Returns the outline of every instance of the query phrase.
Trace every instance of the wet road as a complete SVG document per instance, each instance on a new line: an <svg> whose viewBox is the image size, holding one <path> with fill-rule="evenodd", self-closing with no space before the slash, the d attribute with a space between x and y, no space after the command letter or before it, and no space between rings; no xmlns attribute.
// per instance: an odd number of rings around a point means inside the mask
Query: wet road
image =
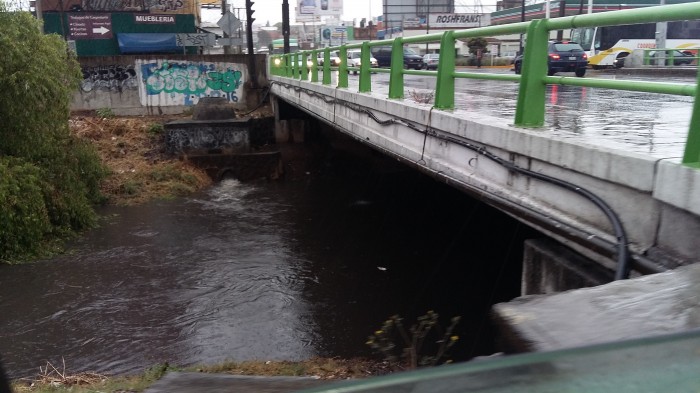
<svg viewBox="0 0 700 393"><path fill-rule="evenodd" d="M682 156L689 127L693 98L689 97L572 86L549 85L547 89L546 100L545 126L539 130L552 136L601 147L663 158ZM513 124L519 84L514 82L494 81L470 79L458 79L456 83L455 113L460 116L469 117L473 112L503 119L505 124ZM592 78L669 82L685 84L695 84L695 77L671 77L665 76L661 79L641 76L618 76L613 73L589 71L585 77ZM435 77L405 75L405 99L410 100L411 92L432 92L435 87ZM388 95L388 73L372 74L372 92L383 97ZM470 72L513 74L509 69L469 69ZM357 89L358 77L351 74L349 78L350 89ZM572 72L557 75L573 76Z"/></svg>

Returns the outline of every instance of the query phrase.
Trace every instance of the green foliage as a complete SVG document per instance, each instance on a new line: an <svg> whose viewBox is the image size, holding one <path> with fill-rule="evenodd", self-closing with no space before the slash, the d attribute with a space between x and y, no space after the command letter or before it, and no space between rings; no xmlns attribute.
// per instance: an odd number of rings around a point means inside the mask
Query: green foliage
<svg viewBox="0 0 700 393"><path fill-rule="evenodd" d="M386 320L380 329L370 336L366 344L370 346L374 351L383 355L385 360L392 364L398 364L405 369L414 369L421 366L434 366L442 362L450 362L446 359L448 350L458 341L458 336L452 334L461 317L453 317L449 326L443 331L438 321L439 315L431 310L424 315L417 318L417 323L412 325L408 330L403 324L403 320L397 314Z"/></svg>
<svg viewBox="0 0 700 393"><path fill-rule="evenodd" d="M33 229L17 226L3 228L7 239L13 239L12 243L0 242L0 255L16 255L23 250L33 254L38 243L28 240L28 233L40 240L43 233L61 236L86 228L94 224L96 217L91 204L100 200L98 186L105 173L97 154L90 146L71 136L68 125L70 99L81 77L79 65L59 36L40 34L38 21L27 12L4 12L4 3L0 3L0 50L4 54L0 65L0 156L4 158L5 171L11 179L3 179L3 183L11 192L0 197L1 213L5 217L21 214L17 219L25 226L36 225ZM19 192L27 194L27 198L13 200L7 199ZM11 185L26 181L28 185L19 191ZM37 192L42 195L43 208L38 205ZM47 217L50 227L47 232L46 221L40 215Z"/></svg>
<svg viewBox="0 0 700 393"><path fill-rule="evenodd" d="M469 53L476 55L478 50L481 50L482 54L488 53L488 43L486 39L482 37L475 37L467 39L467 45L469 48Z"/></svg>
<svg viewBox="0 0 700 393"><path fill-rule="evenodd" d="M149 135L154 136L158 136L162 134L164 130L164 127L162 123L151 123L148 127L147 131Z"/></svg>
<svg viewBox="0 0 700 393"><path fill-rule="evenodd" d="M45 235L50 229L50 224L44 200L41 170L33 164L25 162L20 159L0 158L0 246L0 261L10 261L25 254L37 252Z"/></svg>
<svg viewBox="0 0 700 393"><path fill-rule="evenodd" d="M103 107L105 108L100 108L95 111L98 116L104 118L111 118L115 117L115 115L112 109L107 107Z"/></svg>

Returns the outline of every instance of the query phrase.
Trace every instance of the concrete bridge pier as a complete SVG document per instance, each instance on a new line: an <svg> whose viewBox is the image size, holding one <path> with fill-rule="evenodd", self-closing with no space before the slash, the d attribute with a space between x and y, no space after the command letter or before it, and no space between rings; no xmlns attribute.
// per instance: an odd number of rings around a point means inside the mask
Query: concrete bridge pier
<svg viewBox="0 0 700 393"><path fill-rule="evenodd" d="M524 245L522 278L521 283L521 295L552 294L569 290L602 285L613 281L614 272L553 240L547 238L527 240Z"/></svg>
<svg viewBox="0 0 700 393"><path fill-rule="evenodd" d="M274 133L276 143L302 143L305 139L306 132L309 126L308 115L283 101L280 100L273 96L271 100L274 115L275 113L275 128Z"/></svg>

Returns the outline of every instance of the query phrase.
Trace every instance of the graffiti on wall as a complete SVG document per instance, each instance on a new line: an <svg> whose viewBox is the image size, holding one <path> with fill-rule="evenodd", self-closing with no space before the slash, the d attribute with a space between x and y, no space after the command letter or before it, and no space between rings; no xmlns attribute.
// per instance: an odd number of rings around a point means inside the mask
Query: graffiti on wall
<svg viewBox="0 0 700 393"><path fill-rule="evenodd" d="M194 62L186 61L145 61L137 60L142 105L158 105L162 106L175 105L194 105L198 102L200 97L225 97L229 102L236 103L240 101L242 86L244 81L241 65L230 63Z"/></svg>
<svg viewBox="0 0 700 393"><path fill-rule="evenodd" d="M229 125L225 128L216 128L204 126L196 128L182 129L173 128L168 130L166 134L166 150L168 153L175 154L187 153L196 150L223 149L233 149L237 151L245 152L249 147L250 143L247 129L237 127Z"/></svg>
<svg viewBox="0 0 700 393"><path fill-rule="evenodd" d="M140 11L163 12L173 12L184 11L188 0L82 0L81 6L83 11Z"/></svg>
<svg viewBox="0 0 700 393"><path fill-rule="evenodd" d="M102 66L81 66L83 78L79 86L83 92L88 92L97 90L108 91L115 91L120 92L124 90L134 90L138 88L138 81L135 70L133 65L106 65Z"/></svg>

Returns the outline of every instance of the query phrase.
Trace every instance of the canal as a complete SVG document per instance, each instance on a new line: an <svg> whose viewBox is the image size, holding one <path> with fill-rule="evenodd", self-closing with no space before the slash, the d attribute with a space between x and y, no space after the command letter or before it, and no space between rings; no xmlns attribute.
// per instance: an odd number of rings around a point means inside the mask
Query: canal
<svg viewBox="0 0 700 393"><path fill-rule="evenodd" d="M241 183L229 178L203 192L179 199L158 201L135 207L103 207L101 225L73 243L68 254L29 265L0 266L0 355L11 378L35 375L40 365L65 363L70 372L91 371L114 374L139 372L156 363L187 365L232 360L298 360L316 356L372 356L364 341L391 315L400 314L408 324L431 309L439 314L445 326L451 316L462 316L455 333L461 337L451 356L457 361L496 352L489 316L490 305L519 296L523 240L542 236L489 206L341 137L331 145L299 147L306 159L288 162L284 180Z"/></svg>

